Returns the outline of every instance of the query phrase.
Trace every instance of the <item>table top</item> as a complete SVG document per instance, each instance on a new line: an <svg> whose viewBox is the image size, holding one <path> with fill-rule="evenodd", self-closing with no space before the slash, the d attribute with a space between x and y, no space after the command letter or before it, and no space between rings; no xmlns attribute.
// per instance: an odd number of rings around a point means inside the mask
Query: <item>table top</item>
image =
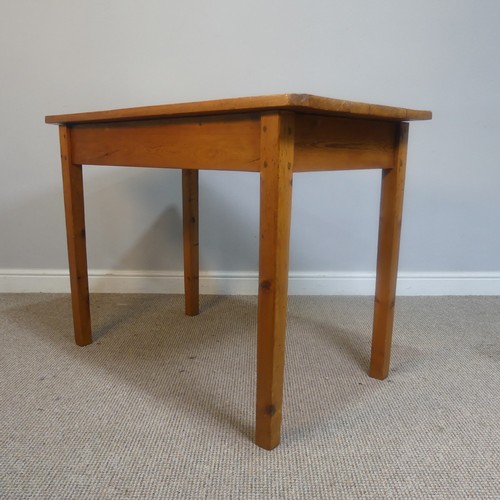
<svg viewBox="0 0 500 500"><path fill-rule="evenodd" d="M419 110L349 101L316 96L307 94L296 94L292 93L252 97L246 97L160 105L80 113L46 116L45 122L51 124L68 124L114 122L188 116L251 112L257 112L269 110L289 110L316 114L398 121L421 120L427 120L432 118L431 111Z"/></svg>

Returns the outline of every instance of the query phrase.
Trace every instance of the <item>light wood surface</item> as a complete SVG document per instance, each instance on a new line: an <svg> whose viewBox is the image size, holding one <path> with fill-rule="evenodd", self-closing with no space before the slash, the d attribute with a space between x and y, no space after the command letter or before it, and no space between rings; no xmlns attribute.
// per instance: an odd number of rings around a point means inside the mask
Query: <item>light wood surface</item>
<svg viewBox="0 0 500 500"><path fill-rule="evenodd" d="M72 163L70 137L66 126L59 126L65 212L71 293L75 341L77 345L84 346L92 343L87 265L83 185L82 165Z"/></svg>
<svg viewBox="0 0 500 500"><path fill-rule="evenodd" d="M199 313L199 244L198 169L215 169L260 172L260 221L256 425L255 441L260 447L270 450L280 443L285 348L290 224L293 173L329 170L381 168L382 178L377 271L370 376L381 379L388 376L393 326L408 135L408 120L431 119L431 112L351 102L300 94L281 95L219 100L46 117L47 123L60 123L60 136L75 341L80 346L92 342L91 331L85 235L82 164L177 168L182 168L185 310L187 316Z"/></svg>
<svg viewBox="0 0 500 500"><path fill-rule="evenodd" d="M412 120L426 120L432 118L432 112L423 110L416 110L399 107L388 106L335 99L305 94L290 93L264 96L248 97L160 105L90 112L46 116L46 123L62 123L71 124L91 122L93 123L102 122L123 121L141 119L149 119L196 115L236 113L279 109L360 118L369 118L385 120L407 121Z"/></svg>
<svg viewBox="0 0 500 500"><path fill-rule="evenodd" d="M256 443L263 448L270 450L277 446L280 441L286 324L289 246L293 166L294 120L293 114L284 112L275 112L262 115L261 124L260 244L259 268L257 378L256 425Z"/></svg>
<svg viewBox="0 0 500 500"><path fill-rule="evenodd" d="M153 121L79 125L71 127L71 137L74 161L81 164L180 168L187 169L200 169L259 171L259 116L249 115L226 115L210 117L168 119L160 121Z"/></svg>
<svg viewBox="0 0 500 500"><path fill-rule="evenodd" d="M199 313L199 224L198 219L199 215L198 200L198 171L194 170L182 170L183 220L184 271L185 297L185 315L194 316Z"/></svg>
<svg viewBox="0 0 500 500"><path fill-rule="evenodd" d="M379 235L377 264L373 330L370 372L371 377L379 379L385 379L389 371L396 293L396 289L403 201L405 179L408 133L409 127L407 123L400 123L399 128L398 146L394 161L394 168L382 171L382 178Z"/></svg>
<svg viewBox="0 0 500 500"><path fill-rule="evenodd" d="M392 168L396 143L396 133L398 122L360 119L355 120L343 118L296 113L295 152L294 172L309 171L357 169L374 168Z"/></svg>

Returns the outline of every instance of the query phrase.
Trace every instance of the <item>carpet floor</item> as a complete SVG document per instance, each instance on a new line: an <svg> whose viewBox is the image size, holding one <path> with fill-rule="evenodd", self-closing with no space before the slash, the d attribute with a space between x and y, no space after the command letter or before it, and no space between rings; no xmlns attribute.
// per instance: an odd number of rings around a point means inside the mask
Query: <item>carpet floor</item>
<svg viewBox="0 0 500 500"><path fill-rule="evenodd" d="M183 296L102 294L91 296L94 343L82 349L73 343L69 295L59 294L4 294L0 296L0 498L81 499L335 499L500 498L500 297L403 297L398 299L391 372L386 381L371 380L367 374L371 339L372 299L367 297L290 297L289 304L282 444L272 452L264 451L253 444L255 383L256 297L202 296L202 313L196 317L183 316Z"/></svg>

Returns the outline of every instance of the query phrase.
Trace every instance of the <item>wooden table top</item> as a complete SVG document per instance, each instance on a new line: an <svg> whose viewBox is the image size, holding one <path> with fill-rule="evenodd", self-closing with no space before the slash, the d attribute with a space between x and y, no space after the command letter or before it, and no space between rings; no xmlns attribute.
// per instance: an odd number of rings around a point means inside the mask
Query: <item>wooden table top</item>
<svg viewBox="0 0 500 500"><path fill-rule="evenodd" d="M354 117L382 120L400 121L421 120L428 120L432 118L432 111L407 109L398 107L370 104L322 97L306 94L295 94L291 93L263 96L235 98L171 104L90 112L70 114L46 116L45 122L51 124L69 124L111 122L203 115L211 115L232 113L255 112L277 109L346 117Z"/></svg>

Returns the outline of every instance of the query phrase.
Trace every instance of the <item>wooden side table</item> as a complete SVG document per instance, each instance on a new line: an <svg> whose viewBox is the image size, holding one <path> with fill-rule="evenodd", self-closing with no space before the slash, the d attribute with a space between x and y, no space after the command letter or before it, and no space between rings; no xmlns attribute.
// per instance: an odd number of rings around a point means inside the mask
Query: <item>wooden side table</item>
<svg viewBox="0 0 500 500"><path fill-rule="evenodd" d="M92 342L88 284L82 168L83 164L170 168L182 168L185 307L187 316L199 313L198 252L198 170L230 170L260 172L260 244L259 267L256 431L256 445L269 450L280 444L287 302L288 269L292 182L294 172L382 168L382 182L376 287L370 376L383 380L388 375L393 324L409 121L431 119L431 112L359 103L301 94L278 95L176 104L45 117L46 123L59 124L75 343L84 347Z"/></svg>

